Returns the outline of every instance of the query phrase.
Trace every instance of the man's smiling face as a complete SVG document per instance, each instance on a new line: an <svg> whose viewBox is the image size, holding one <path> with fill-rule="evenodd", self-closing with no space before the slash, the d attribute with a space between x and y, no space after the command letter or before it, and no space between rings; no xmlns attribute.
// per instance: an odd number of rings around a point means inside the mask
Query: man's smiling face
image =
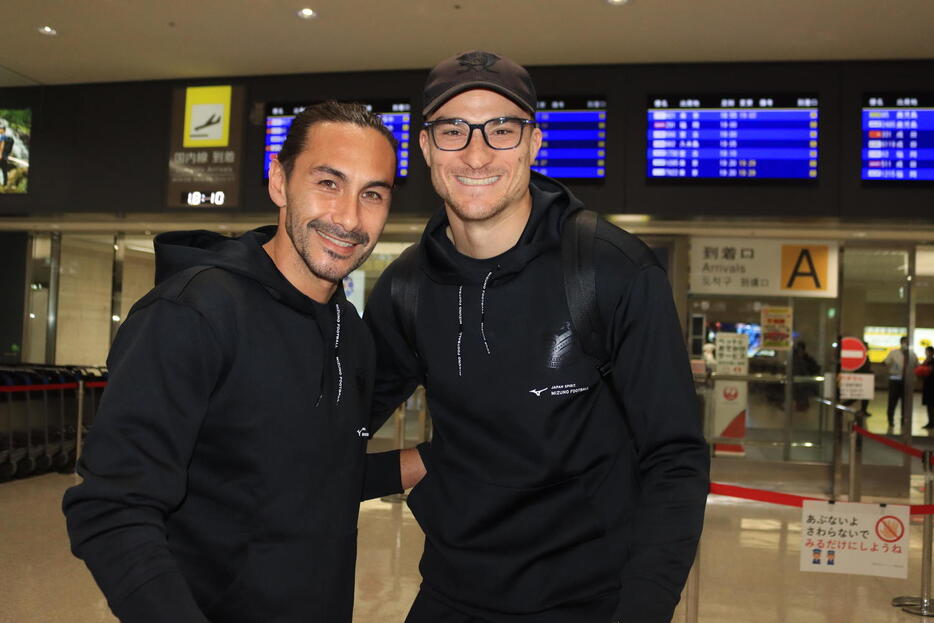
<svg viewBox="0 0 934 623"><path fill-rule="evenodd" d="M490 148L476 129L467 147L459 151L444 151L437 148L426 130L420 133L420 146L431 172L433 186L453 216L463 221L481 221L493 218L517 206L529 191L530 167L541 145L541 131L536 128L526 128L521 141L515 149L497 150ZM448 119L461 119L470 123L483 123L490 119L501 117L532 118L530 114L509 99L492 91L476 89L459 94L447 101L432 114L429 120Z"/></svg>
<svg viewBox="0 0 934 623"><path fill-rule="evenodd" d="M309 128L303 151L296 157L290 174L286 175L283 167L276 162L270 172L270 195L277 204L285 207L285 228L298 254L315 277L326 282L338 282L364 262L375 245L388 216L395 171L395 153L387 139L376 130L347 123L320 122Z"/></svg>

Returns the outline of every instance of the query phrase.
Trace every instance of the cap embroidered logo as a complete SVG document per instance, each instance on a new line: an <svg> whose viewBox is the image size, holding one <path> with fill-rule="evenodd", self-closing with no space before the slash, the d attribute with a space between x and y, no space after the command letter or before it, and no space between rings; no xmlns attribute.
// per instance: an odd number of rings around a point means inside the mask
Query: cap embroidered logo
<svg viewBox="0 0 934 623"><path fill-rule="evenodd" d="M499 73L491 68L500 60L499 56L487 52L477 51L463 54L456 59L461 66L459 73L463 73L472 70L478 72L487 71L493 73Z"/></svg>

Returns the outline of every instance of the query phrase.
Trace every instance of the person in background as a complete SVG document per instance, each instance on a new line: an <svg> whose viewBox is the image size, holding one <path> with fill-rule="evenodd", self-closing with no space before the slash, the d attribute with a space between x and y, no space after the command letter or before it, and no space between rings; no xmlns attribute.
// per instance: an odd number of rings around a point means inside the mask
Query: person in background
<svg viewBox="0 0 934 623"><path fill-rule="evenodd" d="M810 377L820 374L820 366L816 361L807 351L807 347L805 341L796 341L793 348L792 371L794 376ZM800 382L794 384L793 396L796 409L800 411L806 411L809 407L809 396L818 395L818 391L813 383Z"/></svg>
<svg viewBox="0 0 934 623"><path fill-rule="evenodd" d="M927 346L925 349L925 359L917 370L921 372L922 384L922 404L926 406L928 419L923 428L930 429L934 428L934 346Z"/></svg>
<svg viewBox="0 0 934 623"><path fill-rule="evenodd" d="M888 369L889 378L887 416L889 429L893 429L895 412L899 403L903 398L905 387L904 383L905 375L915 368L918 363L917 356L909 349L907 336L903 336L900 340L900 348L894 349L888 353L883 363Z"/></svg>

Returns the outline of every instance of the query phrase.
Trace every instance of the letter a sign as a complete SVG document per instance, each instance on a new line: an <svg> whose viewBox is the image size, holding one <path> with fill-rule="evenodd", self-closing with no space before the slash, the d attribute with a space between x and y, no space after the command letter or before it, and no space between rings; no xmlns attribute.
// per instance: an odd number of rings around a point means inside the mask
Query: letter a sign
<svg viewBox="0 0 934 623"><path fill-rule="evenodd" d="M828 245L821 244L805 245L797 245L783 244L781 250L781 289L793 294L814 293L825 293L831 280L829 260L830 252Z"/></svg>
<svg viewBox="0 0 934 623"><path fill-rule="evenodd" d="M692 237L690 251L690 291L694 294L743 295L760 297L767 296L781 296L799 298L836 298L838 291L839 242L830 240L752 238L724 238Z"/></svg>

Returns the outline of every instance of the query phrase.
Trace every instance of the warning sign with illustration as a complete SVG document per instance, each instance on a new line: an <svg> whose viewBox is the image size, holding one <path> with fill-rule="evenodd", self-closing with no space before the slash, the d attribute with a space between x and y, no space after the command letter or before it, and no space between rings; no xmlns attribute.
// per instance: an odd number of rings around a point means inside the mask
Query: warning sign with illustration
<svg viewBox="0 0 934 623"><path fill-rule="evenodd" d="M908 573L909 527L909 506L819 501L804 501L802 511L800 571L827 573L853 574L905 579Z"/></svg>
<svg viewBox="0 0 934 623"><path fill-rule="evenodd" d="M813 241L770 239L693 237L691 241L690 262L690 291L695 294L733 294L762 296L766 295L804 297L837 297L838 281L838 243L831 241Z"/></svg>

